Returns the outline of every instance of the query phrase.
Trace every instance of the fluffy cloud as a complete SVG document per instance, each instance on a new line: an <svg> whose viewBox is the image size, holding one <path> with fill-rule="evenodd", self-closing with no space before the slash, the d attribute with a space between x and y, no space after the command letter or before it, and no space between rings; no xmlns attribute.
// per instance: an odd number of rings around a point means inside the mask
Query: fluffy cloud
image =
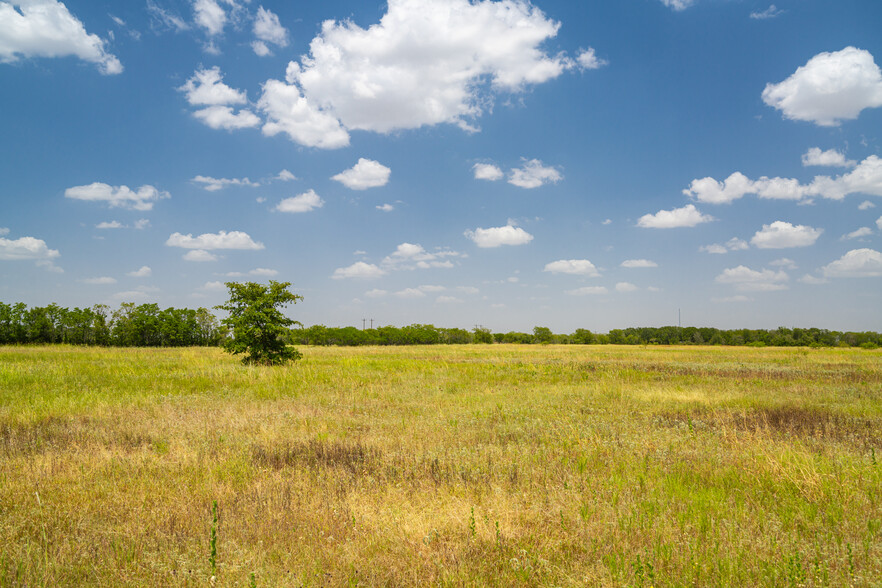
<svg viewBox="0 0 882 588"><path fill-rule="evenodd" d="M21 58L42 57L51 58L72 56L97 65L101 73L108 75L121 73L124 69L118 58L106 51L104 41L96 35L87 33L82 22L72 15L64 4L55 0L12 0L0 3L0 63L13 63Z"/></svg>
<svg viewBox="0 0 882 588"><path fill-rule="evenodd" d="M733 284L738 291L753 292L783 290L787 288L786 283L790 277L784 272L765 269L757 271L742 265L732 268L726 269L715 278L716 282L724 284Z"/></svg>
<svg viewBox="0 0 882 588"><path fill-rule="evenodd" d="M254 21L253 32L257 40L252 43L252 47L256 54L260 56L265 56L271 53L266 43L271 43L281 47L286 47L288 44L288 31L281 25L277 15L261 6L259 7Z"/></svg>
<svg viewBox="0 0 882 588"><path fill-rule="evenodd" d="M235 112L230 106L211 106L206 108L195 111L193 115L211 128L215 129L234 130L257 127L261 122L259 118L249 110L245 109Z"/></svg>
<svg viewBox="0 0 882 588"><path fill-rule="evenodd" d="M580 67L584 69L598 69L608 64L608 61L598 58L593 48L590 47L586 50L581 50L577 55L576 60Z"/></svg>
<svg viewBox="0 0 882 588"><path fill-rule="evenodd" d="M194 106L204 106L192 114L210 128L230 130L255 127L259 125L261 121L254 113L247 109L242 109L237 112L230 105L247 104L247 94L243 91L237 90L223 83L223 76L218 67L207 69L198 69L178 90L185 93L188 103Z"/></svg>
<svg viewBox="0 0 882 588"><path fill-rule="evenodd" d="M762 11L757 11L750 13L750 18L757 20L764 20L774 18L782 14L785 11L778 9L775 4L771 4L766 10Z"/></svg>
<svg viewBox="0 0 882 588"><path fill-rule="evenodd" d="M375 206L376 209L385 212L390 212L394 210L396 208L391 204L387 203L383 203L385 204Z"/></svg>
<svg viewBox="0 0 882 588"><path fill-rule="evenodd" d="M111 207L118 207L142 211L147 211L152 209L155 201L170 198L169 192L161 191L150 185L141 186L135 192L126 186L112 186L98 182L87 185L71 187L65 190L65 197L73 199L88 201L106 202Z"/></svg>
<svg viewBox="0 0 882 588"><path fill-rule="evenodd" d="M148 266L145 265L138 269L127 273L128 276L133 277L141 278L146 277L150 277L152 274L152 269Z"/></svg>
<svg viewBox="0 0 882 588"><path fill-rule="evenodd" d="M483 163L478 163L473 166L474 178L477 179L491 181L498 181L504 177L503 171L495 165Z"/></svg>
<svg viewBox="0 0 882 588"><path fill-rule="evenodd" d="M327 149L334 149L349 145L349 134L335 116L324 110L320 110L307 101L297 86L287 84L278 80L268 80L263 87L263 93L257 105L267 116L268 120L262 128L263 135L270 136L285 132L292 141L306 146Z"/></svg>
<svg viewBox="0 0 882 588"><path fill-rule="evenodd" d="M627 282L620 282L615 285L616 291L622 293L627 293L637 291L639 288L635 285L631 283Z"/></svg>
<svg viewBox="0 0 882 588"><path fill-rule="evenodd" d="M802 162L803 166L842 167L855 167L857 162L853 160L846 160L845 155L834 149L823 151L817 147L812 147L802 157Z"/></svg>
<svg viewBox="0 0 882 588"><path fill-rule="evenodd" d="M247 103L246 92L237 90L223 83L223 76L218 66L213 68L196 70L192 76L178 90L185 93L189 105L200 106L243 104Z"/></svg>
<svg viewBox="0 0 882 588"><path fill-rule="evenodd" d="M876 220L876 224L880 231L882 231L882 217L880 217L880 218Z"/></svg>
<svg viewBox="0 0 882 588"><path fill-rule="evenodd" d="M423 291L413 288L406 288L406 289L393 293L397 297L405 299L414 299L423 298L427 295Z"/></svg>
<svg viewBox="0 0 882 588"><path fill-rule="evenodd" d="M871 228L867 227L862 227L842 236L840 240L847 240L858 239L872 235L873 232Z"/></svg>
<svg viewBox="0 0 882 588"><path fill-rule="evenodd" d="M293 181L298 179L293 173L286 169L283 169L278 175L273 178L274 180L281 181Z"/></svg>
<svg viewBox="0 0 882 588"><path fill-rule="evenodd" d="M205 251L225 249L230 250L261 250L265 248L263 244L255 241L245 232L237 231L220 231L216 233L207 233L194 237L190 234L184 235L178 232L173 233L164 244L168 246Z"/></svg>
<svg viewBox="0 0 882 588"><path fill-rule="evenodd" d="M533 236L528 233L519 227L510 224L502 227L476 228L474 231L470 230L465 231L465 236L473 241L478 247L485 248L493 248L505 245L521 245L526 244L533 240Z"/></svg>
<svg viewBox="0 0 882 588"><path fill-rule="evenodd" d="M158 30L171 30L177 32L189 30L189 25L179 16L157 5L154 0L147 0L147 11L151 20L151 28Z"/></svg>
<svg viewBox="0 0 882 588"><path fill-rule="evenodd" d="M192 179L191 182L201 184L206 191L218 191L227 186L244 186L259 187L260 183L253 182L247 178L234 178L230 179L224 178L216 178L198 175Z"/></svg>
<svg viewBox="0 0 882 588"><path fill-rule="evenodd" d="M566 294L571 295L579 296L586 295L600 295L607 294L608 292L607 288L602 286L589 286L565 291Z"/></svg>
<svg viewBox="0 0 882 588"><path fill-rule="evenodd" d="M768 225L764 224L761 230L755 233L750 242L759 249L774 249L810 246L814 244L823 232L823 229L817 229L803 225L794 225L790 223L781 221L776 221Z"/></svg>
<svg viewBox="0 0 882 588"><path fill-rule="evenodd" d="M114 229L125 228L125 225L124 225L118 221L112 221L108 222L102 222L97 224L96 227L98 229Z"/></svg>
<svg viewBox="0 0 882 588"><path fill-rule="evenodd" d="M558 183L563 177L558 170L549 166L545 166L539 159L533 159L525 162L521 168L512 169L509 175L508 183L522 188L529 189L536 188L548 183Z"/></svg>
<svg viewBox="0 0 882 588"><path fill-rule="evenodd" d="M784 269L788 269L792 270L797 269L796 263L792 260L788 258L782 258L769 262L769 265L775 267L780 267Z"/></svg>
<svg viewBox="0 0 882 588"><path fill-rule="evenodd" d="M591 277L599 277L600 274L592 262L586 259L572 259L570 260L559 260L546 264L543 271L547 272L580 275Z"/></svg>
<svg viewBox="0 0 882 588"><path fill-rule="evenodd" d="M198 249L188 251L188 252L182 256L182 259L193 262L212 262L216 261L220 258L206 250Z"/></svg>
<svg viewBox="0 0 882 588"><path fill-rule="evenodd" d="M385 133L447 123L474 130L468 122L477 118L491 103L494 92L520 92L528 86L543 83L577 66L575 61L561 54L548 56L539 46L556 35L560 24L545 17L541 10L524 1L474 3L468 0L390 0L387 12L377 24L365 29L350 21L325 21L318 36L311 41L309 55L289 65L285 83L273 80L265 84L263 102L279 130L285 130L293 140L311 146L340 147L347 128ZM322 114L340 125L326 123L335 140L314 137L315 117ZM289 112L269 111L270 103L278 102L282 93Z"/></svg>
<svg viewBox="0 0 882 588"><path fill-rule="evenodd" d="M658 267L657 263L650 260L642 259L632 259L623 261L620 265L624 268L651 268Z"/></svg>
<svg viewBox="0 0 882 588"><path fill-rule="evenodd" d="M376 161L363 158L359 158L358 162L351 168L333 176L332 179L341 183L347 187L354 190L363 190L374 187L380 187L387 184L392 170Z"/></svg>
<svg viewBox="0 0 882 588"><path fill-rule="evenodd" d="M719 204L731 202L748 194L754 194L765 199L780 199L798 201L818 196L829 199L840 200L851 194L864 194L882 196L882 159L873 154L861 162L850 172L836 177L824 176L816 176L810 184L801 184L797 179L761 177L759 180L753 181L737 171L723 182L718 182L710 177L692 181L690 187L682 192L700 202Z"/></svg>
<svg viewBox="0 0 882 588"><path fill-rule="evenodd" d="M224 9L218 4L216 0L194 0L193 4L194 14L195 23L204 29L209 36L215 36L221 34L227 22L227 15Z"/></svg>
<svg viewBox="0 0 882 588"><path fill-rule="evenodd" d="M46 261L59 257L59 252L53 249L49 249L44 241L33 237L28 236L12 240L0 237L0 260L23 260ZM0 231L0 235L8 234L8 230Z"/></svg>
<svg viewBox="0 0 882 588"><path fill-rule="evenodd" d="M715 220L713 216L701 214L694 205L690 204L681 208L668 211L666 210L661 210L655 214L648 214L644 215L638 219L637 226L644 228L652 228L663 229L685 227L693 227L699 224Z"/></svg>
<svg viewBox="0 0 882 588"><path fill-rule="evenodd" d="M316 193L313 189L296 196L284 199L276 206L275 210L282 212L293 213L300 213L309 212L323 206L324 202Z"/></svg>
<svg viewBox="0 0 882 588"><path fill-rule="evenodd" d="M347 267L335 269L332 279L342 279L351 278L368 279L381 277L388 272L375 265L359 261Z"/></svg>
<svg viewBox="0 0 882 588"><path fill-rule="evenodd" d="M225 274L221 274L225 277L234 278L239 278L248 276L271 277L277 276L279 272L276 270L264 268L257 268L246 273L238 272L229 272Z"/></svg>
<svg viewBox="0 0 882 588"><path fill-rule="evenodd" d="M862 211L864 210L868 210L874 208L875 208L875 204L869 201L863 201L858 207L858 209Z"/></svg>
<svg viewBox="0 0 882 588"><path fill-rule="evenodd" d="M777 84L768 84L761 95L766 104L782 111L786 119L810 121L820 126L838 126L842 120L856 119L863 109L882 106L882 74L869 51L848 47L840 51L816 55L787 79Z"/></svg>
<svg viewBox="0 0 882 588"><path fill-rule="evenodd" d="M398 245L395 251L383 259L381 266L391 270L404 270L438 268L450 268L454 265L449 258L463 256L459 253L448 249L440 249L434 252L428 252L419 244L414 244L405 242Z"/></svg>
<svg viewBox="0 0 882 588"><path fill-rule="evenodd" d="M882 276L882 253L868 248L863 248L849 251L839 259L830 263L821 269L822 273L827 277L877 277Z"/></svg>

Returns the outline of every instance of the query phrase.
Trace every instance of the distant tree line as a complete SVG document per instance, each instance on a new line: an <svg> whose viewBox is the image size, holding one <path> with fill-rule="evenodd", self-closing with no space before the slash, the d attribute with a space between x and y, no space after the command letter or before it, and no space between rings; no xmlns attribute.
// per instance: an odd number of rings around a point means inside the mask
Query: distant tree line
<svg viewBox="0 0 882 588"><path fill-rule="evenodd" d="M415 324L401 327L389 326L366 329L317 325L287 330L282 339L289 344L327 346L469 344L473 343L562 344L691 345L849 347L882 348L882 334L874 332L844 332L813 328L742 329L724 330L708 327L653 327L614 329L605 334L579 328L570 334L555 334L548 327L538 326L529 333L515 331L495 333L479 326L471 330L439 327L429 324ZM217 346L229 338L229 330L207 309L160 309L157 304L122 303L115 311L102 303L86 308L65 308L53 303L44 307L27 307L24 303L6 304L0 301L0 344L64 343L82 345L127 346Z"/></svg>
<svg viewBox="0 0 882 588"><path fill-rule="evenodd" d="M586 329L577 329L571 334L555 334L548 327L536 326L531 333L517 332L493 333L489 330L478 327L470 331L457 328L441 328L431 325L416 324L403 327L390 326L367 329L352 327L328 327L321 324L290 331L290 343L327 346L456 344L483 343L555 344L693 345L770 346L857 347L874 348L882 346L882 334L874 332L843 332L814 328L792 328L780 327L774 330L752 329L723 330L709 327L654 327L615 329L605 334L592 332Z"/></svg>
<svg viewBox="0 0 882 588"><path fill-rule="evenodd" d="M122 303L118 309L111 311L108 306L100 304L87 308L65 308L53 303L44 307L28 307L23 303L7 304L0 302L0 344L63 343L81 345L127 346L205 346L218 345L226 336L226 329L222 327L214 315L205 308L195 310L170 308L162 309L156 304Z"/></svg>

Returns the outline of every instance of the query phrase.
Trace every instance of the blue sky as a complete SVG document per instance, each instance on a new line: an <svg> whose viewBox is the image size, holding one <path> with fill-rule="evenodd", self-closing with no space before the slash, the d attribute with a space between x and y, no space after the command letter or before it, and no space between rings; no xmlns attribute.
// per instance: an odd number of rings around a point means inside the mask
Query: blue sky
<svg viewBox="0 0 882 588"><path fill-rule="evenodd" d="M306 324L346 325L427 323L502 331L548 326L557 332L675 324L681 308L683 324L725 328L799 326L882 331L882 4L875 0L816 1L690 0L536 1L413 0L303 3L236 0L0 1L0 301L73 306L130 301L181 307L213 306L225 300L224 280L289 281L304 300L288 312Z"/></svg>

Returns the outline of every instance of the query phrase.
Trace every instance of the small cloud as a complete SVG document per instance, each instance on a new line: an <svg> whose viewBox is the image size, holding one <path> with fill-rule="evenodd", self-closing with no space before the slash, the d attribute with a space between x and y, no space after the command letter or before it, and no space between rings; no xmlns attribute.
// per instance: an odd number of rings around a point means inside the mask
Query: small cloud
<svg viewBox="0 0 882 588"><path fill-rule="evenodd" d="M869 236L873 234L873 230L868 227L862 227L842 236L840 240L844 241L847 240L860 239Z"/></svg>
<svg viewBox="0 0 882 588"><path fill-rule="evenodd" d="M98 229L116 229L125 228L125 224L124 226L121 222L113 220L115 221L102 222L94 226Z"/></svg>
<svg viewBox="0 0 882 588"><path fill-rule="evenodd" d="M250 181L249 178L234 178L230 179L224 178L216 178L198 175L190 181L196 184L201 184L204 190L209 191L218 191L228 186L240 186L259 187L260 183Z"/></svg>
<svg viewBox="0 0 882 588"><path fill-rule="evenodd" d="M660 0L664 5L676 11L682 11L689 7L693 4L695 0Z"/></svg>
<svg viewBox="0 0 882 588"><path fill-rule="evenodd" d="M239 231L220 231L216 233L207 233L194 237L190 234L185 235L175 232L169 237L165 244L169 246L189 249L208 250L226 249L237 250L261 250L265 248L262 243L253 241L247 233Z"/></svg>
<svg viewBox="0 0 882 588"><path fill-rule="evenodd" d="M211 262L219 260L217 256L205 250L198 249L189 251L181 257L185 260L193 262Z"/></svg>
<svg viewBox="0 0 882 588"><path fill-rule="evenodd" d="M406 288L406 289L393 293L397 297L405 299L414 299L423 298L427 295L422 291L415 288Z"/></svg>
<svg viewBox="0 0 882 588"><path fill-rule="evenodd" d="M797 269L796 263L792 260L788 258L781 258L768 263L770 266L777 267L784 269L792 270Z"/></svg>
<svg viewBox="0 0 882 588"><path fill-rule="evenodd" d="M435 302L439 304L456 304L463 303L463 300L454 296L441 295L437 297Z"/></svg>
<svg viewBox="0 0 882 588"><path fill-rule="evenodd" d="M312 211L323 206L324 202L316 193L314 190L311 189L306 192L294 197L290 197L283 200L276 206L275 210L288 213L303 213Z"/></svg>
<svg viewBox="0 0 882 588"><path fill-rule="evenodd" d="M639 288L635 285L631 283L627 282L618 282L615 287L616 291L622 293L627 293L637 291Z"/></svg>
<svg viewBox="0 0 882 588"><path fill-rule="evenodd" d="M823 229L816 229L809 226L797 225L781 221L776 221L768 225L764 225L753 237L750 242L759 249L775 249L812 246L823 233Z"/></svg>
<svg viewBox="0 0 882 588"><path fill-rule="evenodd" d="M620 265L624 268L652 268L659 267L657 263L653 261L645 259L632 259L623 261Z"/></svg>
<svg viewBox="0 0 882 588"><path fill-rule="evenodd" d="M716 298L712 298L712 302L725 303L734 303L749 302L754 299L744 295L735 295L735 296Z"/></svg>
<svg viewBox="0 0 882 588"><path fill-rule="evenodd" d="M376 161L363 158L360 158L355 166L330 178L339 182L351 189L356 190L364 190L370 188L383 186L387 184L392 170Z"/></svg>
<svg viewBox="0 0 882 588"><path fill-rule="evenodd" d="M589 277L599 277L600 275L595 265L587 259L572 259L570 260L559 260L546 264L543 270L545 272L581 275Z"/></svg>
<svg viewBox="0 0 882 588"><path fill-rule="evenodd" d="M597 57L594 49L590 47L588 49L580 50L577 55L576 60L579 65L582 69L592 70L601 68L609 63L608 61Z"/></svg>
<svg viewBox="0 0 882 588"><path fill-rule="evenodd" d="M392 204L386 203L381 205L377 205L375 208L378 210L385 212L390 212L394 210L395 208Z"/></svg>
<svg viewBox="0 0 882 588"><path fill-rule="evenodd" d="M571 295L577 296L592 295L601 295L609 293L606 287L600 286L590 286L576 289L570 290L565 291L566 294Z"/></svg>
<svg viewBox="0 0 882 588"><path fill-rule="evenodd" d="M162 199L170 198L169 192L161 191L150 185L145 185L133 190L126 186L112 186L98 182L87 185L71 187L65 190L65 197L84 201L105 202L112 208L117 207L141 211L147 211L152 209L155 202Z"/></svg>
<svg viewBox="0 0 882 588"><path fill-rule="evenodd" d="M661 210L655 214L647 214L638 219L637 227L647 228L664 229L687 227L693 227L699 224L713 221L715 218L709 215L701 214L694 205L690 204L687 206L669 211L665 210Z"/></svg>
<svg viewBox="0 0 882 588"><path fill-rule="evenodd" d="M385 290L379 289L373 289L365 292L365 296L369 298L380 298L385 296L389 293Z"/></svg>
<svg viewBox="0 0 882 588"><path fill-rule="evenodd" d="M145 265L137 270L129 272L125 275L138 278L150 277L152 274L152 269L148 266Z"/></svg>
<svg viewBox="0 0 882 588"><path fill-rule="evenodd" d="M534 159L526 161L522 167L511 170L509 177L508 183L526 189L531 189L539 187L549 183L557 183L563 179L562 174L555 167L545 166L539 159Z"/></svg>
<svg viewBox="0 0 882 588"><path fill-rule="evenodd" d="M757 20L765 20L774 18L784 13L785 11L778 9L775 4L771 4L766 10L762 11L758 11L750 13L750 18Z"/></svg>
<svg viewBox="0 0 882 588"><path fill-rule="evenodd" d="M605 226L612 224L613 221L611 219L607 218L601 224Z"/></svg>
<svg viewBox="0 0 882 588"><path fill-rule="evenodd" d="M83 283L93 285L105 285L114 284L118 281L114 278L105 276L103 277L88 278L80 280Z"/></svg>
<svg viewBox="0 0 882 588"><path fill-rule="evenodd" d="M273 178L274 180L281 181L294 181L298 179L294 174L286 169L283 169L278 175Z"/></svg>
<svg viewBox="0 0 882 588"><path fill-rule="evenodd" d="M823 151L819 148L815 147L809 149L802 157L802 162L803 166L842 167L852 168L857 166L857 162L853 160L846 160L845 155L834 149Z"/></svg>
<svg viewBox="0 0 882 588"><path fill-rule="evenodd" d="M147 219L140 219L134 222L133 228L137 230L142 230L148 228L151 224L149 220Z"/></svg>
<svg viewBox="0 0 882 588"><path fill-rule="evenodd" d="M725 270L715 278L716 283L733 284L737 290L744 292L754 292L784 290L788 288L786 284L790 277L784 272L765 269L757 271L742 265Z"/></svg>
<svg viewBox="0 0 882 588"><path fill-rule="evenodd" d="M267 277L272 277L277 276L279 272L277 270L265 268L257 268L248 272L248 274L252 276Z"/></svg>
<svg viewBox="0 0 882 588"><path fill-rule="evenodd" d="M223 282L217 281L210 281L205 283L202 287L203 290L216 291L222 291L226 289L226 287Z"/></svg>
<svg viewBox="0 0 882 588"><path fill-rule="evenodd" d="M820 269L825 277L875 277L882 276L882 253L868 248L864 248L849 251L839 259Z"/></svg>
<svg viewBox="0 0 882 588"><path fill-rule="evenodd" d="M346 279L350 278L365 279L370 279L377 278L386 274L386 271L375 265L359 261L347 267L335 269L332 279Z"/></svg>
<svg viewBox="0 0 882 588"><path fill-rule="evenodd" d="M800 278L799 277L799 282L811 285L819 285L829 283L829 280L822 278L817 277L810 274L806 274Z"/></svg>
<svg viewBox="0 0 882 588"><path fill-rule="evenodd" d="M863 211L875 208L875 204L873 202L869 201L863 201L858 207L859 210Z"/></svg>
<svg viewBox="0 0 882 588"><path fill-rule="evenodd" d="M495 165L483 163L478 163L473 166L474 177L475 179L491 181L498 181L504 177L503 171Z"/></svg>
<svg viewBox="0 0 882 588"><path fill-rule="evenodd" d="M470 230L465 231L464 235L475 243L479 248L493 248L505 245L513 246L526 244L532 241L534 237L519 227L510 224L502 227L476 228L474 231Z"/></svg>

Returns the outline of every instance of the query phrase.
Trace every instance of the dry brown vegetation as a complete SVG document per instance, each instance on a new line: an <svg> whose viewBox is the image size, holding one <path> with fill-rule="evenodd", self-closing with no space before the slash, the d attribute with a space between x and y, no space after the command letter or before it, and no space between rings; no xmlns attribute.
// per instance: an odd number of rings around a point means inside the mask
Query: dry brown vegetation
<svg viewBox="0 0 882 588"><path fill-rule="evenodd" d="M411 585L790 586L875 586L882 582L882 382L882 352L832 349L666 348L494 345L398 348L304 348L304 361L285 368L245 367L214 349L89 349L69 347L0 347L0 585L184 585L263 586ZM216 537L216 565L210 559L212 528Z"/></svg>

